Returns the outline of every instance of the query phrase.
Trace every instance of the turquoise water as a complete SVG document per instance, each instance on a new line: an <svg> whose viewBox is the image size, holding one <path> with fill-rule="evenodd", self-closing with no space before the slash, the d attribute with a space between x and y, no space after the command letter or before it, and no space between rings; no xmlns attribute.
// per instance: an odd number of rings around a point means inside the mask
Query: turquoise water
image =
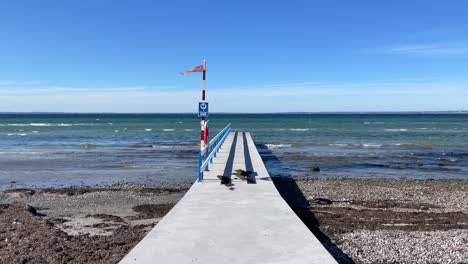
<svg viewBox="0 0 468 264"><path fill-rule="evenodd" d="M194 115L188 114L0 114L0 188L35 186L56 186L110 184L124 182L159 184L168 184L193 181L196 177L197 155L199 139L199 119ZM387 114L337 115L315 114L219 114L210 116L211 136L231 122L234 130L250 131L271 175L279 176L312 177L396 178L468 178L468 115L458 114ZM315 167L321 167L321 173L311 171Z"/></svg>

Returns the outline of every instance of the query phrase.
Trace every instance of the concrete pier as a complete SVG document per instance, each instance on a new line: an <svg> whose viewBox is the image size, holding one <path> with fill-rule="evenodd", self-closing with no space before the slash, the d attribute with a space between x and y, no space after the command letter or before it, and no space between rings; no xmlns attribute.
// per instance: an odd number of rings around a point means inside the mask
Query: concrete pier
<svg viewBox="0 0 468 264"><path fill-rule="evenodd" d="M179 202L120 263L175 263L179 264L190 263L216 264L221 263L337 263L334 259L290 208L280 195L270 177L249 133L231 132L213 162L205 173L203 182L196 182ZM220 184L220 177L231 178L231 182L227 184Z"/></svg>

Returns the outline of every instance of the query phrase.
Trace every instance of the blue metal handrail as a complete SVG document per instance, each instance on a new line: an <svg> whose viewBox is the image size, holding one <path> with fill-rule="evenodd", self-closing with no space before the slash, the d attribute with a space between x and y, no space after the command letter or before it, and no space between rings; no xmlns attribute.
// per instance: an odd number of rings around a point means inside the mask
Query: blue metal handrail
<svg viewBox="0 0 468 264"><path fill-rule="evenodd" d="M199 163L198 180L200 183L203 179L203 171L208 169L208 162L212 163L213 162L213 158L216 157L216 153L217 153L224 142L231 129L231 123L230 123L220 132L202 149L201 149L199 157Z"/></svg>

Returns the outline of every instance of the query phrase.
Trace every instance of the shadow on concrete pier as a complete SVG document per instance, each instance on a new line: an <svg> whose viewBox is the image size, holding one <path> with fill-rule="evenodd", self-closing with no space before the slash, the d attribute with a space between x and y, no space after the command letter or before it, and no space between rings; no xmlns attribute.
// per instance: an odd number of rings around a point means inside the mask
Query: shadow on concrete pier
<svg viewBox="0 0 468 264"><path fill-rule="evenodd" d="M322 244L335 259L340 264L354 263L354 261L332 242L330 238L320 230L320 224L310 208L310 203L304 195L291 175L286 175L276 176L270 172L270 176L279 192L283 198L293 210L296 214L309 229L319 240ZM264 162L268 170L268 162L273 162L277 165L281 165L281 162L268 148L265 144L256 144L257 147Z"/></svg>

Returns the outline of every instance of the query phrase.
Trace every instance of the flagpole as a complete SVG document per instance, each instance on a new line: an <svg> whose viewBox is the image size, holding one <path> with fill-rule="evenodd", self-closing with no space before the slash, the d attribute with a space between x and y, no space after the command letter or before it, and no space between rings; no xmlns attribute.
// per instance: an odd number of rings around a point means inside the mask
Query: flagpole
<svg viewBox="0 0 468 264"><path fill-rule="evenodd" d="M203 63L203 76L202 97L202 101L205 102L206 98L205 99L206 93L206 61L204 58Z"/></svg>
<svg viewBox="0 0 468 264"><path fill-rule="evenodd" d="M204 103L206 100L206 61L204 58L203 63L203 90L202 94L203 98L202 99ZM206 121L205 124L205 136L204 141L205 145L208 144L208 125Z"/></svg>
<svg viewBox="0 0 468 264"><path fill-rule="evenodd" d="M200 163L199 169L203 161L203 150L205 146L208 142L208 130L207 126L205 122L205 117L203 116L202 115L200 125L201 123L201 135L200 146L199 165ZM204 58L203 63L203 70L202 89L202 102L206 102L206 61ZM198 181L201 182L203 178L203 171L199 171L198 176Z"/></svg>

